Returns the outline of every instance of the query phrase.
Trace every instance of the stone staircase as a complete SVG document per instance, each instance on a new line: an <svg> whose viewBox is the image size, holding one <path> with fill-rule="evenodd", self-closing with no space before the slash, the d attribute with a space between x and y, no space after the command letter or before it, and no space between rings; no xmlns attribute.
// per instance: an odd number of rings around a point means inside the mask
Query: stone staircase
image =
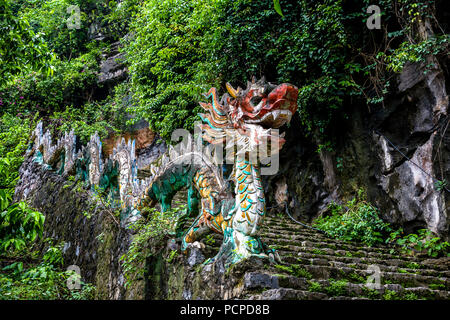
<svg viewBox="0 0 450 320"><path fill-rule="evenodd" d="M261 237L269 246L277 250L282 260L280 264L264 262L262 266L246 268L243 273L243 287L236 298L257 300L264 299L280 300L289 299L313 300L320 299L338 300L379 299L385 300L450 299L450 258L432 259L425 257L413 257L400 254L394 248L386 246L368 247L360 243L339 241L295 223L286 217L276 216L268 216L263 224ZM221 242L219 237L214 236L204 240L207 256L215 254ZM379 279L378 286L375 281L367 281L372 278Z"/></svg>

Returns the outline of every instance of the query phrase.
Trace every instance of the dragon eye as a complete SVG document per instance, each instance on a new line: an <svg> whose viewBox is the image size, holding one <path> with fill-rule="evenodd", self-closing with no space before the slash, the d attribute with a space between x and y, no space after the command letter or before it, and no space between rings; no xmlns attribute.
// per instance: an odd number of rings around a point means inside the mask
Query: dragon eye
<svg viewBox="0 0 450 320"><path fill-rule="evenodd" d="M261 96L255 96L253 97L252 97L250 101L253 106L255 106L259 104L261 102L262 98Z"/></svg>

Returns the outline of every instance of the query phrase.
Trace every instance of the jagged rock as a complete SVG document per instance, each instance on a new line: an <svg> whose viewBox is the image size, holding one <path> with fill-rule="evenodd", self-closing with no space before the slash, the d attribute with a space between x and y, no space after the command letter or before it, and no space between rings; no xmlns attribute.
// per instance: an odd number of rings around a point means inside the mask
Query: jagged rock
<svg viewBox="0 0 450 320"><path fill-rule="evenodd" d="M187 260L188 265L192 268L193 267L196 265L200 264L205 260L205 256L202 253L200 249L196 248L191 248L189 256Z"/></svg>
<svg viewBox="0 0 450 320"><path fill-rule="evenodd" d="M76 183L67 181L64 177L44 168L38 163L34 162L32 158L27 158L20 169L20 179L17 184L15 196L15 200L26 199L32 207L42 212L45 216L43 239L52 238L63 245L64 267L71 265L76 265L80 267L82 281L95 284L97 288L97 297L101 299L111 299L136 298L143 297L143 291L133 292L133 289L127 292L124 287L122 271L118 260L127 250L131 240L131 235L129 230L120 227L112 221L109 213L99 205L91 205L92 196L89 190L82 189L78 191ZM42 243L38 244L43 248L43 253L48 243ZM83 213L89 212L89 217Z"/></svg>
<svg viewBox="0 0 450 320"><path fill-rule="evenodd" d="M177 250L179 249L179 245L177 244L175 239L170 239L168 242L167 246L169 249L170 250Z"/></svg>
<svg viewBox="0 0 450 320"><path fill-rule="evenodd" d="M288 200L288 196L287 192L288 188L285 177L282 177L280 180L275 183L275 192L274 197L278 206L282 208L285 206Z"/></svg>
<svg viewBox="0 0 450 320"><path fill-rule="evenodd" d="M98 76L98 83L102 84L110 82L116 82L124 79L127 75L127 69L123 63L124 55L123 53L119 52L119 42L111 44L111 48L109 53L103 55L103 59L100 65L100 72Z"/></svg>
<svg viewBox="0 0 450 320"><path fill-rule="evenodd" d="M251 273L246 273L244 277L244 288L248 289L261 288L278 288L279 286L278 282L278 278L273 276L269 274L254 272L249 272Z"/></svg>
<svg viewBox="0 0 450 320"><path fill-rule="evenodd" d="M191 300L192 298L192 293L188 290L184 290L183 293L183 299L187 300Z"/></svg>
<svg viewBox="0 0 450 320"><path fill-rule="evenodd" d="M448 103L448 98L445 88L445 79L439 67L425 73L425 68L419 64L407 64L399 76L399 94L403 95L403 102L396 107L397 111L391 111L390 116L386 122L387 131L384 135L391 135L390 139L374 133L373 137L377 144L382 170L377 174L378 184L389 198L391 202L376 200L385 213L384 217L391 222L417 227L426 227L433 232L444 236L448 235L448 223L449 219L447 215L445 194L436 189L435 183L438 176L439 165L436 164L436 150L441 140L433 130L443 116L447 115ZM388 142L392 140L396 141L404 154L408 154L410 161L403 156ZM403 117L402 122L399 118L397 123L402 125L395 127L392 122L397 115ZM400 136L398 132L404 132L407 136ZM397 112L403 110L402 114Z"/></svg>

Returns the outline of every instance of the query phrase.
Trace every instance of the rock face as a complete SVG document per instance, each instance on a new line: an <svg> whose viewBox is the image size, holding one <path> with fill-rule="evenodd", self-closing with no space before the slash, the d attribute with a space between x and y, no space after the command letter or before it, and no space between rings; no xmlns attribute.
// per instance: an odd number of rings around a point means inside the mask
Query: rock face
<svg viewBox="0 0 450 320"><path fill-rule="evenodd" d="M124 54L119 51L120 42L116 42L111 45L109 52L102 55L102 60L100 66L100 72L98 76L98 84L107 84L113 82L117 82L123 80L127 77L127 68L123 65Z"/></svg>
<svg viewBox="0 0 450 320"><path fill-rule="evenodd" d="M449 232L450 187L443 185L440 181L450 181L450 132L448 116L448 101L446 77L438 62L431 58L425 64L407 64L398 78L396 92L385 100L384 106L369 111L360 105L350 106L351 117L348 122L341 124L335 149L331 152L323 150L319 153L315 151L317 144L303 137L300 120L295 117L286 135L288 139L280 155L280 170L275 176L264 177L266 184L266 193L271 203L278 203L277 211L281 209L279 203L284 196L288 198L288 208L293 215L305 221L310 221L327 209L327 204L333 201L340 202L351 197L361 187L367 192L369 200L379 208L383 219L412 233L420 228L427 228L435 233L448 238ZM425 65L433 65L432 69L425 69Z"/></svg>
<svg viewBox="0 0 450 320"><path fill-rule="evenodd" d="M392 290L400 295L415 294L419 296L449 299L448 259L442 260L442 268L433 261L391 255L388 248L372 249L325 239L318 234L301 230L278 218L269 218L264 227L263 239L276 245L287 264L279 268L259 259L247 261L233 268L228 274L220 264L204 267L200 263L217 252L217 248L209 246L207 253L193 247L186 257L180 255L168 262L167 251L146 260L146 277L126 291L119 259L128 249L133 234L115 221L110 212L95 200L91 191L68 180L69 171L74 167L76 147L72 133L63 138L65 142L66 165L59 174L48 170L28 157L22 165L15 195L16 200L25 200L46 215L44 238L51 237L62 244L66 266L79 265L84 281L96 284L99 299L146 298L183 299L223 299L240 298L263 299L347 299L369 297L361 280L369 275L368 267L374 264L379 265L387 281L378 290L378 295ZM327 205L333 201L341 202L350 197L361 187L367 191L369 201L379 207L383 219L403 228L408 232L424 227L444 237L449 237L450 187L438 182L450 180L450 132L448 116L448 77L433 57L424 64L408 64L398 77L396 92L386 100L383 107L367 110L360 105L350 105L351 119L345 124L334 151L322 150L317 153L317 143L306 137L297 112L294 116L286 135L287 141L280 154L280 169L276 175L263 177L267 202L273 211L280 213L287 209L294 217L310 221L327 210ZM96 162L113 154L118 141L136 139L136 167L142 172L167 149L148 128L148 124L138 123L134 130L124 136L112 136L101 142L96 137L90 142L91 146L102 145L104 154L97 154ZM126 69L121 63L122 56L115 45L102 61L98 81L107 87L126 77ZM329 278L357 281L334 292L325 288L336 288ZM60 153L49 152L53 159L43 159L57 164ZM311 279L319 284L322 289L319 293L311 289ZM91 181L99 181L94 167L89 172ZM421 264L421 272L409 268L414 264ZM424 65L433 65L427 70Z"/></svg>
<svg viewBox="0 0 450 320"><path fill-rule="evenodd" d="M442 260L407 257L391 253L391 248L368 248L361 245L339 242L302 228L283 218L269 216L263 225L262 239L276 246L285 264L276 266L259 259L249 259L227 271L219 264L204 267L201 263L218 252L217 244L207 245L206 250L191 249L187 257L180 254L170 259L171 250L177 250L173 243L159 254L148 258L145 264L145 277L126 290L119 259L128 249L132 233L116 222L109 211L96 201L91 191L67 179L68 174L53 172L28 156L20 170L20 179L16 189L16 200L25 199L46 215L44 237L51 237L62 244L66 266L75 265L80 267L83 280L95 284L100 299L344 299L379 298L386 294L405 298L416 297L439 299L449 299L449 285L448 258ZM446 111L444 95L440 100L424 93L443 91L429 89L430 84L436 89L439 83L411 76L414 80L402 85L403 92L392 98L385 109L376 110L375 116L356 111L342 142L333 153L319 154L315 151L314 144L297 134L288 134L289 139L280 156L280 169L277 175L263 177L269 203L279 212L286 207L295 216L310 219L326 209L327 204L355 191L356 187L363 186L367 189L370 200L378 204L385 219L411 229L424 226L445 235L448 229L448 196L436 189L429 175L449 179L450 165L449 134L441 124ZM135 151L144 158L157 156L165 146L157 145L154 139L142 143L142 148ZM370 291L365 283L374 265L379 267L383 281L375 291ZM294 118L290 131L301 130L299 119ZM400 151L412 160L407 160L389 144L394 140ZM443 81L443 77L436 73L435 81ZM338 156L342 159L342 166L336 166ZM430 102L442 101L438 106ZM64 139L71 141L70 133ZM375 124L376 132L369 124ZM93 138L92 145L99 144ZM409 121L403 120L406 113ZM426 173L414 165L419 165Z"/></svg>
<svg viewBox="0 0 450 320"><path fill-rule="evenodd" d="M309 221L326 208L328 203L332 200L331 192L327 189L324 183L325 176L319 155L315 152L315 148L313 143L304 137L302 127L297 113L292 118L291 124L286 133L287 141L283 147L279 155L280 159L280 167L277 174L268 176L262 176L265 188L265 193L272 210L277 212L284 211L286 205L292 214L296 217Z"/></svg>
<svg viewBox="0 0 450 320"><path fill-rule="evenodd" d="M378 184L386 195L392 200L390 204L384 206L385 210L392 212L391 217L392 222L408 223L423 222L427 228L436 233L443 235L448 234L448 199L446 205L446 190L441 190L435 185L438 180L448 180L448 172L442 172L443 167L448 167L449 159L442 158L443 138L444 125L448 107L448 98L445 87L445 79L441 70L437 67L426 72L420 65L411 64L406 66L400 76L398 87L400 100L395 109L390 111L398 116L388 118L380 125L386 135L374 133L373 138L377 148L381 164L381 170L376 176L379 182ZM410 160L398 156L399 152L388 142L392 139L398 141L398 147ZM399 121L394 125L395 118ZM405 121L400 121L401 115Z"/></svg>

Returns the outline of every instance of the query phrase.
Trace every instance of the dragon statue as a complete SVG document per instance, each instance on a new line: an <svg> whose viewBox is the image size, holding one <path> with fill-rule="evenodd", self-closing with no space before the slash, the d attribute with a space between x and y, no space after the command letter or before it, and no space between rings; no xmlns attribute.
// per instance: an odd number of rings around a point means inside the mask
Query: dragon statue
<svg viewBox="0 0 450 320"><path fill-rule="evenodd" d="M170 146L155 162L142 164L136 157L135 142L122 140L107 158L102 152L102 144L97 133L92 136L87 146L78 148L77 139L73 132L67 133L53 145L49 130L43 133L42 122L38 124L32 136L33 142L26 153L47 169L66 175L75 175L80 179L120 200L123 222L139 218L144 207L152 207L159 203L163 212L169 210L173 198L178 191L187 189L188 203L187 210L178 217L176 235L181 238L181 250L185 251L208 232L215 232L223 235L223 241L217 255L205 263L222 260L227 267L251 256L276 258L276 253L263 243L258 235L260 227L266 214L266 204L261 178L261 159L276 155L284 143L283 135L278 135L278 128L289 122L297 107L298 88L289 84L274 85L262 79L258 81L253 78L245 90L239 87L235 89L227 83L227 92L219 100L216 88L211 88L205 96L211 102L199 104L206 112L200 115L203 123L199 127L200 133L194 140L190 136L174 147ZM232 170L225 179L226 166L219 159L223 153L222 146L225 146L227 163L232 164ZM185 220L195 217L194 221L186 231L181 230Z"/></svg>

